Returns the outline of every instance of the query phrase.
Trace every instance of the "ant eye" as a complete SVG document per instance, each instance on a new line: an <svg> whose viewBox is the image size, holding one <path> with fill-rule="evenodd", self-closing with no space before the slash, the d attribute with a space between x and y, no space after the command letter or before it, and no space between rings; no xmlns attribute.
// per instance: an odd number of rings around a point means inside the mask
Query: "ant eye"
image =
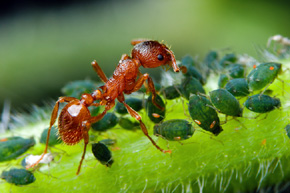
<svg viewBox="0 0 290 193"><path fill-rule="evenodd" d="M165 58L160 54L157 56L157 58L160 62L161 61Z"/></svg>

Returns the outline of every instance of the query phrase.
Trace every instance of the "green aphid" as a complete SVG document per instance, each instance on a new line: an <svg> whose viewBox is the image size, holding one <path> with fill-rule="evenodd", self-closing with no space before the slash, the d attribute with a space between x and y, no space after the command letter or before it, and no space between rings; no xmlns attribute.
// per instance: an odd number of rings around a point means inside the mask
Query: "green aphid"
<svg viewBox="0 0 290 193"><path fill-rule="evenodd" d="M188 109L191 117L194 122L203 129L207 131L211 132L216 135L223 131L222 127L220 125L220 120L216 111L211 107L212 105L211 103L206 97L197 95L192 95L189 100L189 102Z"/></svg>
<svg viewBox="0 0 290 193"><path fill-rule="evenodd" d="M286 133L289 139L290 137L290 124L287 124L285 128Z"/></svg>
<svg viewBox="0 0 290 193"><path fill-rule="evenodd" d="M142 109L143 109L143 103L142 99L134 98L129 98L125 100L126 105L127 104L136 111L138 112L139 111ZM116 112L120 114L128 114L127 110L123 104L118 102L115 107Z"/></svg>
<svg viewBox="0 0 290 193"><path fill-rule="evenodd" d="M74 81L67 84L61 89L62 93L66 96L78 98L80 98L82 94L86 93L90 93L95 90L98 86L99 85L95 82L90 80L77 80L79 81Z"/></svg>
<svg viewBox="0 0 290 193"><path fill-rule="evenodd" d="M118 124L123 128L127 130L135 130L139 128L140 128L140 126L139 122L133 121L132 122L129 118L121 117L119 120Z"/></svg>
<svg viewBox="0 0 290 193"><path fill-rule="evenodd" d="M216 89L218 90L214 90L209 93L210 97L212 103L219 112L224 114L227 115L237 117L242 117L242 109L239 103L239 102L231 93L224 89Z"/></svg>
<svg viewBox="0 0 290 193"><path fill-rule="evenodd" d="M31 138L26 139L21 137L10 137L6 138L0 139L0 162L8 161L14 159L15 159L24 153L31 147L35 145L35 141L33 137Z"/></svg>
<svg viewBox="0 0 290 193"><path fill-rule="evenodd" d="M184 79L181 84L181 92L186 99L188 100L190 95L190 94L194 94L201 93L205 94L205 91L202 85L201 84L196 78L192 77L188 77Z"/></svg>
<svg viewBox="0 0 290 193"><path fill-rule="evenodd" d="M108 113L99 121L91 125L91 126L93 130L94 131L98 131L102 132L114 127L116 124L117 126L118 121L118 117L113 113L109 113L111 112Z"/></svg>
<svg viewBox="0 0 290 193"><path fill-rule="evenodd" d="M220 74L220 76L218 82L218 87L220 88L224 88L228 81L229 81L229 77L225 74Z"/></svg>
<svg viewBox="0 0 290 193"><path fill-rule="evenodd" d="M259 90L270 84L275 80L278 75L278 74L282 72L282 64L273 62L268 62L270 63L263 63L257 66L258 67L254 66L254 68L249 74L247 78L248 84L251 91Z"/></svg>
<svg viewBox="0 0 290 193"><path fill-rule="evenodd" d="M9 183L17 185L27 185L33 183L36 179L31 171L25 170L27 169L21 169L13 168L8 171L3 171L1 175L1 178L5 180Z"/></svg>
<svg viewBox="0 0 290 193"><path fill-rule="evenodd" d="M257 94L252 96L251 96L245 101L244 106L251 111L258 113L266 113L271 111L282 106L281 105L280 99L271 97L267 95L262 94Z"/></svg>
<svg viewBox="0 0 290 193"><path fill-rule="evenodd" d="M233 79L228 82L225 86L225 89L230 92L230 93L236 97L242 96L246 96L250 94L249 89L248 84L245 78L236 78L238 79Z"/></svg>
<svg viewBox="0 0 290 193"><path fill-rule="evenodd" d="M114 160L113 160L111 152L106 145L100 142L92 144L92 152L96 159L102 164L108 166L106 167L111 167L112 163L113 165Z"/></svg>
<svg viewBox="0 0 290 193"><path fill-rule="evenodd" d="M226 68L228 65L236 62L238 58L237 58L235 54L231 53L232 54L227 54L220 60L219 64L221 68Z"/></svg>
<svg viewBox="0 0 290 193"><path fill-rule="evenodd" d="M158 105L164 109L160 109L156 106L154 104L152 101L152 95L150 95L146 101L146 105L145 103L147 114L151 121L155 122L153 123L158 123L162 121L165 117L166 108L165 104L162 99L157 93L156 96L155 100Z"/></svg>
<svg viewBox="0 0 290 193"><path fill-rule="evenodd" d="M159 136L167 140L172 141L176 141L185 140L189 138L194 134L195 130L191 123L185 120L181 119L172 119L159 124L156 124L154 127L154 135Z"/></svg>
<svg viewBox="0 0 290 193"><path fill-rule="evenodd" d="M171 85L173 86L169 86L163 89L163 91L161 92L164 96L166 99L171 100L175 99L179 97L180 97L181 87L181 85Z"/></svg>
<svg viewBox="0 0 290 193"><path fill-rule="evenodd" d="M210 69L212 70L216 70L217 69L218 59L218 53L215 51L210 51L206 56L204 60L204 64ZM209 74L209 73L210 72L206 73Z"/></svg>
<svg viewBox="0 0 290 193"><path fill-rule="evenodd" d="M52 127L50 133L49 141L48 145L51 146L53 146L61 143L62 141L59 137L58 131L57 127L53 126ZM49 128L45 129L44 129L41 135L40 139L40 143L45 144L46 144L47 137L48 131Z"/></svg>
<svg viewBox="0 0 290 193"><path fill-rule="evenodd" d="M231 76L233 78L242 78L244 77L245 69L244 71L244 66L241 64L232 64L228 67L229 69L229 76Z"/></svg>
<svg viewBox="0 0 290 193"><path fill-rule="evenodd" d="M186 76L190 76L195 78L200 81L200 82L203 86L206 82L205 78L202 75L199 71L195 66L195 62L191 56L186 56L184 57L183 57L181 62L183 66L185 66L187 69L185 73L183 74Z"/></svg>

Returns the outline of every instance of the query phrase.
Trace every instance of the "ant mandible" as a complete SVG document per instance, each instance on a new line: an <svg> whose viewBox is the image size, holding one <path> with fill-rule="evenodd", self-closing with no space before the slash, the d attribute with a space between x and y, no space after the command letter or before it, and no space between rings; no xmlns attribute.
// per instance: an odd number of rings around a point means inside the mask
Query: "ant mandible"
<svg viewBox="0 0 290 193"><path fill-rule="evenodd" d="M147 80L149 89L152 93L153 98L153 102L158 108L163 109L155 101L156 93L152 79L147 73L143 74L140 73L139 68L141 65L145 68L153 68L166 65L171 65L176 73L179 71L173 52L163 44L157 41L147 40L134 40L130 42L134 46L131 53L131 57L126 54L122 55L121 59L113 74L112 78L108 79L96 61L91 62L92 66L98 75L105 84L94 91L90 94L82 94L81 99L79 99L72 97L60 97L57 101L52 112L46 145L43 153L39 160L34 164L29 167L33 167L37 165L47 152L48 145L51 128L56 121L59 108L59 104L64 102L68 103L62 110L59 116L58 123L58 131L63 142L68 145L74 145L84 138L84 150L76 174L78 175L80 171L82 163L84 159L89 138L88 132L92 124L102 119L107 112L109 110L114 107L116 99L125 106L130 115L139 121L141 128L143 132L157 149L165 153L171 153L171 150L164 150L158 146L152 138L148 135L148 131L139 114L127 104L125 102L124 94L130 94L139 90L145 81ZM104 112L96 116L91 116L88 106L99 106L101 105L105 106Z"/></svg>

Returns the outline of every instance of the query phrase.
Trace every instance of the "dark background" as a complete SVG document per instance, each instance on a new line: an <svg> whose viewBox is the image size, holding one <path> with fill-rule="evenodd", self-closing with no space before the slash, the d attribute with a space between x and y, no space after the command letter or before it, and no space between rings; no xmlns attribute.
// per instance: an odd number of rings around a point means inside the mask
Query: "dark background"
<svg viewBox="0 0 290 193"><path fill-rule="evenodd" d="M170 45L178 60L187 53L197 57L201 60L210 49L216 49L220 50L228 48L236 53L247 53L258 58L256 47L265 47L268 37L278 34L289 37L290 25L289 1L238 1L222 0L218 1L210 0L206 1L188 0L151 0L119 1L115 0L105 1L47 1L23 1L13 0L11 1L1 1L0 6L0 113L5 100L10 99L13 109L24 109L32 104L40 105L49 99L56 99L61 95L60 88L69 81L78 80L87 78L98 79L90 64L91 60L96 59L108 76L112 75L114 69L123 53L129 54L132 47L129 42L135 38L147 38L161 40ZM161 69L148 70L157 79Z"/></svg>

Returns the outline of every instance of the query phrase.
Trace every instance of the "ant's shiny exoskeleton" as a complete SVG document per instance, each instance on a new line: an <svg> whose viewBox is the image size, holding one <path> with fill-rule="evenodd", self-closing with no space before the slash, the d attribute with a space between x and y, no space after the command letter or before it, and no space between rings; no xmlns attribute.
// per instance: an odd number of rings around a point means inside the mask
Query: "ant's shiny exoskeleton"
<svg viewBox="0 0 290 193"><path fill-rule="evenodd" d="M108 79L96 61L91 62L94 69L105 84L97 89L92 94L83 94L80 99L72 97L60 97L57 101L55 105L51 116L50 125L48 132L46 146L41 158L34 164L30 166L32 167L36 166L47 152L49 137L51 129L57 118L59 108L59 104L64 102L68 103L62 110L58 119L58 131L63 142L68 145L74 145L84 138L84 150L76 174L79 174L83 160L85 156L87 145L89 141L89 136L88 132L92 124L102 119L107 112L109 110L114 107L116 99L125 106L130 115L139 121L141 128L143 132L157 149L165 153L171 153L171 150L164 150L158 146L152 138L148 134L147 128L142 121L140 115L128 105L125 102L124 94L130 94L139 90L145 81L147 80L149 89L152 93L153 97L153 102L158 108L162 109L155 101L156 94L154 84L148 73L141 74L138 67L142 66L145 68L153 68L165 65L171 65L176 73L179 71L174 54L167 46L157 41L138 40L134 40L130 43L134 46L131 53L131 57L126 54L122 56L120 61L113 74L112 78ZM91 116L88 106L99 106L101 105L105 106L104 112L96 116Z"/></svg>

